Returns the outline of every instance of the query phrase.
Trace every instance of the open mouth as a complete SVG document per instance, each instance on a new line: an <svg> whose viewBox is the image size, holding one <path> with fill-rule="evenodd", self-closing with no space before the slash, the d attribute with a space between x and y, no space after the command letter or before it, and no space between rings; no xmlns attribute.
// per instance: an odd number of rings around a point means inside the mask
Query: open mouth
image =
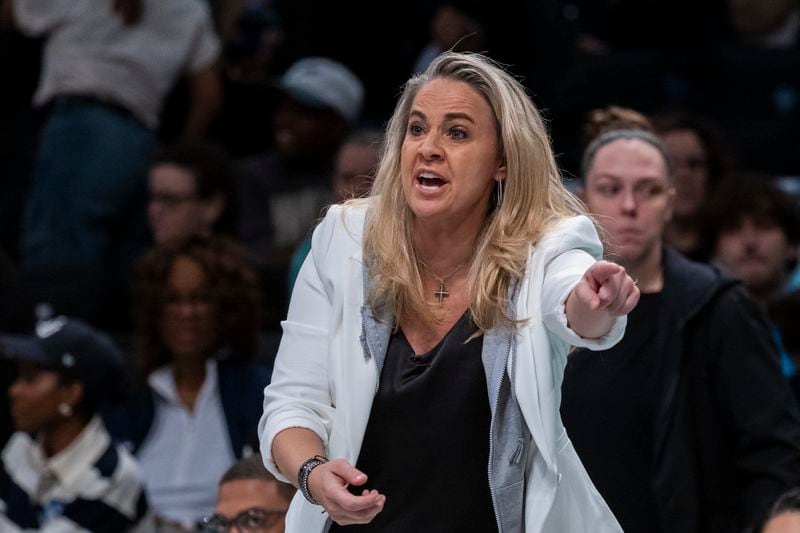
<svg viewBox="0 0 800 533"><path fill-rule="evenodd" d="M422 190L434 192L438 190L448 182L440 177L432 173L428 172L421 172L417 177L417 182Z"/></svg>

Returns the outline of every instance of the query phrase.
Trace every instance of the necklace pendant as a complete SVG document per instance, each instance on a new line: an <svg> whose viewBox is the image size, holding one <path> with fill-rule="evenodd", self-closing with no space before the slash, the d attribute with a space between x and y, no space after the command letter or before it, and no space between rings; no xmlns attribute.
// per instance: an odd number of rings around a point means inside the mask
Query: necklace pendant
<svg viewBox="0 0 800 533"><path fill-rule="evenodd" d="M443 280L440 280L438 289L434 290L434 294L438 299L440 306L443 302L444 298L449 296L449 293L445 287Z"/></svg>

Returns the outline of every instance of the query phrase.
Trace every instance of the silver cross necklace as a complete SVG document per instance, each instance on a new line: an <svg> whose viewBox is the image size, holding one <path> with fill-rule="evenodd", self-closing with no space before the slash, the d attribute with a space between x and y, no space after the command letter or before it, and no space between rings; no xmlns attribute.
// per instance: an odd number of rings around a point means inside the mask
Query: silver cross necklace
<svg viewBox="0 0 800 533"><path fill-rule="evenodd" d="M438 275L424 262L420 259L416 260L437 280L439 284L438 288L433 291L434 296L438 298L438 302L441 306L443 303L443 299L449 296L449 292L446 287L445 282L451 278L458 271L468 263L465 262L459 265L452 271L444 277Z"/></svg>

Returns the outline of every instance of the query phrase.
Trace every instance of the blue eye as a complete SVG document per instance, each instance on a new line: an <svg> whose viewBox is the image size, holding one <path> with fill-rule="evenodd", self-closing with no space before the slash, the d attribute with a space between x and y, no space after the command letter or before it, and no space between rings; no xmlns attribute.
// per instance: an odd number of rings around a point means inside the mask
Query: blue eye
<svg viewBox="0 0 800 533"><path fill-rule="evenodd" d="M408 127L408 131L410 135L414 136L418 136L423 134L424 132L424 128L418 123L411 123Z"/></svg>
<svg viewBox="0 0 800 533"><path fill-rule="evenodd" d="M462 128L451 128L449 134L452 139L457 140L461 140L466 139L468 135L466 130Z"/></svg>

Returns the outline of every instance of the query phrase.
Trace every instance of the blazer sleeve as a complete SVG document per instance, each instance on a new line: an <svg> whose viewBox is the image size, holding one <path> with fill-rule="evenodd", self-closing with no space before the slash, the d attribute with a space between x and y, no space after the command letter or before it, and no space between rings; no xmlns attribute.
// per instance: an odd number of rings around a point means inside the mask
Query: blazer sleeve
<svg viewBox="0 0 800 533"><path fill-rule="evenodd" d="M333 241L334 228L339 218L340 209L331 208L323 221L315 230L312 237L312 248L301 268L293 290L287 317L282 323L283 333L274 366L271 383L264 389L264 409L259 424L260 448L265 465L280 481L289 481L278 470L271 453L273 439L279 432L292 427L306 428L316 433L326 446L334 415L328 377L328 352L329 330L333 314L331 295L322 280L321 272L325 267L325 259Z"/></svg>
<svg viewBox="0 0 800 533"><path fill-rule="evenodd" d="M782 492L800 484L800 417L788 383L781 373L779 356L763 312L741 286L737 285L723 292L714 303L711 325L708 329L709 341L709 356L713 361L709 377L714 395L733 438L737 465L743 474L743 499L745 515L754 518L764 514Z"/></svg>
<svg viewBox="0 0 800 533"><path fill-rule="evenodd" d="M604 350L616 344L623 336L627 320L626 316L618 317L608 332L600 338L590 339L582 337L569 328L565 306L565 302L588 268L598 260L602 258L603 248L594 225L588 217L578 216L562 222L537 245L550 250L544 268L542 295L542 318L547 329L569 345L596 350Z"/></svg>

